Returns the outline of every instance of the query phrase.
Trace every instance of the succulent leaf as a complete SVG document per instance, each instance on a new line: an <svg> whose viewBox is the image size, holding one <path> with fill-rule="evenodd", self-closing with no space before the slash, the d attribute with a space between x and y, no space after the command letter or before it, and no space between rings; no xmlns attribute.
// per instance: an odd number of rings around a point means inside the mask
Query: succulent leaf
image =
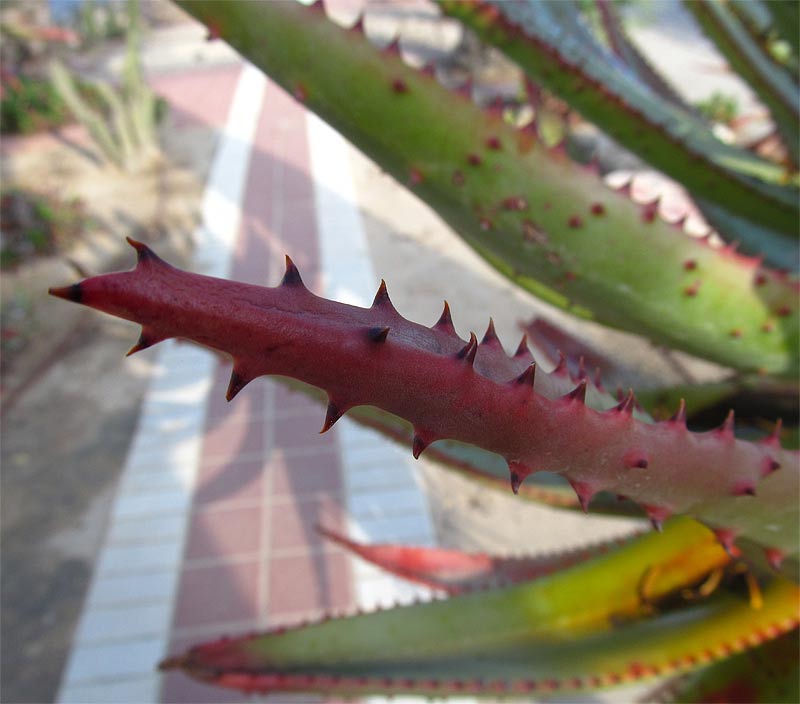
<svg viewBox="0 0 800 704"><path fill-rule="evenodd" d="M798 235L797 193L795 188L774 185L788 180L785 171L745 151L722 144L703 122L662 99L618 67L595 43L588 47L586 37L566 31L561 20L564 3L558 1L506 2L495 0L438 0L444 11L469 25L486 41L504 52L538 82L560 96L623 145L686 186L692 194L725 207L753 223L768 225L794 238ZM775 206L767 216L763 210L765 201Z"/></svg>
<svg viewBox="0 0 800 704"><path fill-rule="evenodd" d="M406 321L392 306L382 285L373 307L366 309L317 298L294 275L276 288L253 286L180 271L161 260L145 245L132 241L139 259L134 271L97 276L61 289L51 289L52 294L141 324L144 332L153 339L184 338L229 354L234 361L231 385L238 389L257 375L276 374L292 377L324 389L340 413L357 405L373 405L408 420L415 428L425 429L425 443L448 437L501 455L509 464L512 487L537 470L560 473L573 485L582 504L600 490L624 495L641 504L656 526L673 513L687 513L735 536L744 536L786 554L797 555L799 467L797 454L782 449L777 442L749 443L734 438L731 419L718 430L699 434L688 432L683 418L648 424L617 407L597 411L585 403L586 379L565 395L554 374L537 373L534 387L515 383L530 362L507 356L500 346L479 345L473 332L468 343L452 333ZM364 332L389 326L392 332L378 345ZM632 453L647 460L630 466Z"/></svg>
<svg viewBox="0 0 800 704"><path fill-rule="evenodd" d="M777 577L763 592L760 608L753 608L744 597L719 591L695 605L672 607L658 600L708 568L710 556L700 557L701 567L683 557L697 548L697 524L687 521L673 523L663 535L649 534L603 556L558 573L502 589L469 593L448 599L365 614L196 646L182 655L165 660L161 668L182 668L189 674L214 684L252 691L308 691L355 695L373 692L442 695L465 693L529 696L534 692L593 689L692 669L775 638L797 627L798 586ZM723 561L727 559L713 540L701 540ZM654 553L659 556L659 570L643 567ZM655 609L663 612L654 618L641 618ZM586 585L592 584L592 596L587 600Z"/></svg>
<svg viewBox="0 0 800 704"><path fill-rule="evenodd" d="M410 68L394 53L375 50L360 32L340 29L318 12L294 2L186 2L187 12L218 29L218 33L290 92L302 84L304 102L402 183L435 208L473 248L501 272L536 295L571 311L735 367L796 376L798 364L797 318L781 315L768 335L761 328L781 311L796 309L796 287L791 280L758 268L758 262L689 238L622 193L610 190L592 169L571 163L561 148L545 149L529 131L520 131L439 85L433 77ZM780 221L784 205L766 206L759 194L759 210ZM690 258L699 264L690 275L682 266ZM792 204L789 219L797 226ZM753 286L763 276L768 285Z"/></svg>
<svg viewBox="0 0 800 704"><path fill-rule="evenodd" d="M707 36L711 38L732 67L750 86L768 108L779 130L793 163L797 164L800 159L800 87L790 78L788 73L779 70L757 42L753 41L734 13L722 3L715 0L693 0L683 4L693 14Z"/></svg>

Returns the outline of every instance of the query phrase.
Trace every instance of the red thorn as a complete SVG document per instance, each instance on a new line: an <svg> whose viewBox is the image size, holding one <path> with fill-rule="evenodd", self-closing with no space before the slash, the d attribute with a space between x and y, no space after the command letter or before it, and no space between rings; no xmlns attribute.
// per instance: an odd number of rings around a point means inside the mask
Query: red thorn
<svg viewBox="0 0 800 704"><path fill-rule="evenodd" d="M304 286L303 282L298 269L290 257L286 254L285 259L285 263L286 269L280 285L283 286Z"/></svg>
<svg viewBox="0 0 800 704"><path fill-rule="evenodd" d="M489 323L486 331L481 341L480 345L498 346L500 345L499 340L497 336L492 318L490 317Z"/></svg>
<svg viewBox="0 0 800 704"><path fill-rule="evenodd" d="M529 386L530 388L534 388L536 369L536 363L531 363L520 375L513 380L514 385L518 385Z"/></svg>
<svg viewBox="0 0 800 704"><path fill-rule="evenodd" d="M533 359L532 355L528 347L527 340L527 335L524 333L520 342L514 355L515 360L517 358Z"/></svg>
<svg viewBox="0 0 800 704"><path fill-rule="evenodd" d="M215 22L209 22L206 26L207 31L205 39L209 42L219 39L221 35L219 27Z"/></svg>
<svg viewBox="0 0 800 704"><path fill-rule="evenodd" d="M413 167L409 170L408 183L409 186L415 186L420 184L424 179L422 172L418 169Z"/></svg>
<svg viewBox="0 0 800 704"><path fill-rule="evenodd" d="M625 466L631 469L635 468L646 469L649 465L649 459L647 453L641 450L631 449L625 453L623 460Z"/></svg>
<svg viewBox="0 0 800 704"><path fill-rule="evenodd" d="M429 445L431 441L425 439L419 431L415 431L412 443L412 452L414 459L418 459L422 453Z"/></svg>
<svg viewBox="0 0 800 704"><path fill-rule="evenodd" d="M229 403L252 379L237 371L235 366L231 373L228 387L226 393L226 399Z"/></svg>
<svg viewBox="0 0 800 704"><path fill-rule="evenodd" d="M785 558L785 554L782 550L775 548L765 548L764 553L767 560L771 567L778 571Z"/></svg>
<svg viewBox="0 0 800 704"><path fill-rule="evenodd" d="M735 544L736 534L733 530L722 528L717 528L712 530L720 544L729 556L734 557L739 555L740 551Z"/></svg>
<svg viewBox="0 0 800 704"><path fill-rule="evenodd" d="M382 279L373 301L371 308L381 308L393 311L395 310L389 297L385 281Z"/></svg>
<svg viewBox="0 0 800 704"><path fill-rule="evenodd" d="M576 401L584 405L587 386L587 379L581 379L575 388L571 391L563 396L561 397L572 402Z"/></svg>
<svg viewBox="0 0 800 704"><path fill-rule="evenodd" d="M166 339L150 331L147 331L143 328L141 333L137 342L126 354L126 356L130 356L138 352L148 348Z"/></svg>
<svg viewBox="0 0 800 704"><path fill-rule="evenodd" d="M511 196L502 200L502 206L505 210L512 211L516 211L520 212L526 210L528 207L528 202L523 196Z"/></svg>
<svg viewBox="0 0 800 704"><path fill-rule="evenodd" d="M597 216L601 216L605 214L606 210L604 205L600 202L596 202L591 204L590 210L591 214Z"/></svg>
<svg viewBox="0 0 800 704"><path fill-rule="evenodd" d="M650 505L642 505L654 529L658 532L663 532L663 523L672 515L672 511L665 507L661 507Z"/></svg>
<svg viewBox="0 0 800 704"><path fill-rule="evenodd" d="M577 215L573 215L568 219L567 223L570 228L576 229L582 227L583 221L581 217Z"/></svg>
<svg viewBox="0 0 800 704"><path fill-rule="evenodd" d="M477 351L478 345L476 336L474 332L470 332L470 341L455 355L459 359L463 359L471 366L473 365Z"/></svg>
<svg viewBox="0 0 800 704"><path fill-rule="evenodd" d="M433 329L441 330L455 335L455 329L453 324L450 310L448 302L445 300L442 314L436 323L434 324Z"/></svg>
<svg viewBox="0 0 800 704"><path fill-rule="evenodd" d="M658 210L658 201L652 203L644 205L641 210L641 218L644 222L648 223L652 223L656 218Z"/></svg>
<svg viewBox="0 0 800 704"><path fill-rule="evenodd" d="M364 23L364 15L362 11L359 15L354 24L349 27L348 31L356 33L363 35L365 30Z"/></svg>
<svg viewBox="0 0 800 704"><path fill-rule="evenodd" d="M728 440L734 440L734 428L735 424L734 415L734 411L731 409L720 427L714 431L721 438Z"/></svg>
<svg viewBox="0 0 800 704"><path fill-rule="evenodd" d="M756 490L752 481L744 480L735 484L732 490L732 495L737 497L746 496L756 496Z"/></svg>
<svg viewBox="0 0 800 704"><path fill-rule="evenodd" d="M126 241L136 250L137 258L137 264L139 265L154 262L161 262L162 260L145 244L130 237L126 237Z"/></svg>
<svg viewBox="0 0 800 704"><path fill-rule="evenodd" d="M769 456L765 456L761 461L760 476L765 477L780 469L781 465L774 458Z"/></svg>
<svg viewBox="0 0 800 704"><path fill-rule="evenodd" d="M81 303L83 298L83 293L80 282L64 287L52 287L48 289L49 295L55 296L72 302Z"/></svg>
<svg viewBox="0 0 800 704"><path fill-rule="evenodd" d="M367 332L369 339L376 343L380 344L385 342L387 338L390 328L388 327L372 327Z"/></svg>
<svg viewBox="0 0 800 704"><path fill-rule="evenodd" d="M488 149L495 151L502 150L502 145L501 141L498 137L494 136L490 136L485 140L485 144Z"/></svg>
<svg viewBox="0 0 800 704"><path fill-rule="evenodd" d="M684 399L680 399L678 409L669 420L668 422L681 426L685 428L686 426L686 405Z"/></svg>
<svg viewBox="0 0 800 704"><path fill-rule="evenodd" d="M511 488L514 494L518 494L519 489L525 478L531 474L531 470L523 464L516 461L508 461Z"/></svg>
<svg viewBox="0 0 800 704"><path fill-rule="evenodd" d="M693 259L688 259L684 261L683 266L684 270L689 271L694 271L697 267L697 261Z"/></svg>
<svg viewBox="0 0 800 704"><path fill-rule="evenodd" d="M575 480L567 479L575 492L581 507L584 513L588 512L589 504L595 493L594 489L589 484Z"/></svg>
<svg viewBox="0 0 800 704"><path fill-rule="evenodd" d="M481 165L482 161L481 157L477 154L471 153L467 155L467 162L472 166L477 166Z"/></svg>
<svg viewBox="0 0 800 704"><path fill-rule="evenodd" d="M329 401L327 408L326 417L322 429L320 430L320 434L326 433L344 414L347 409L340 409L333 401Z"/></svg>

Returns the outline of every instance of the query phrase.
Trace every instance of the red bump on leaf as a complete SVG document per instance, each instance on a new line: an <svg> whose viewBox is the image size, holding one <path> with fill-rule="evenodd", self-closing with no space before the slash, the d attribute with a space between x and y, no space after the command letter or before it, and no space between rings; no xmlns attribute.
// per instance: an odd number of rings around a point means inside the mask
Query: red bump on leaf
<svg viewBox="0 0 800 704"><path fill-rule="evenodd" d="M577 215L573 215L568 219L567 223L569 227L575 229L579 228L583 226L583 221L581 217Z"/></svg>
<svg viewBox="0 0 800 704"><path fill-rule="evenodd" d="M767 283L768 279L766 274L760 271L754 278L754 286L759 287L763 286Z"/></svg>
<svg viewBox="0 0 800 704"><path fill-rule="evenodd" d="M385 342L387 338L390 328L388 327L374 327L368 329L367 334L370 340L376 343L380 344Z"/></svg>
<svg viewBox="0 0 800 704"><path fill-rule="evenodd" d="M642 450L632 449L625 453L623 460L624 465L628 468L635 468L646 469L649 464L649 459L647 453Z"/></svg>
<svg viewBox="0 0 800 704"><path fill-rule="evenodd" d="M734 485L732 492L733 495L738 497L745 496L756 496L756 490L753 482L746 480L742 480Z"/></svg>
<svg viewBox="0 0 800 704"><path fill-rule="evenodd" d="M502 206L505 210L512 211L525 211L528 207L528 202L523 196L512 196L502 200Z"/></svg>
<svg viewBox="0 0 800 704"><path fill-rule="evenodd" d="M477 154L471 153L467 155L467 162L472 166L477 166L481 165L482 161L481 157Z"/></svg>
<svg viewBox="0 0 800 704"><path fill-rule="evenodd" d="M760 330L765 333L769 333L773 332L775 328L775 324L773 320L768 320L761 325Z"/></svg>
<svg viewBox="0 0 800 704"><path fill-rule="evenodd" d="M779 317L787 317L791 315L792 309L787 305L783 305L775 310L775 314Z"/></svg>
<svg viewBox="0 0 800 704"><path fill-rule="evenodd" d="M696 297L698 294L702 283L699 279L692 284L685 287L683 291L687 297Z"/></svg>
<svg viewBox="0 0 800 704"><path fill-rule="evenodd" d="M494 151L498 151L502 148L502 144L500 139L495 136L490 136L485 140L485 144L487 148Z"/></svg>
<svg viewBox="0 0 800 704"><path fill-rule="evenodd" d="M424 179L422 172L416 168L411 168L409 171L408 181L407 182L409 186L415 186L420 184Z"/></svg>
<svg viewBox="0 0 800 704"><path fill-rule="evenodd" d="M733 338L734 339L738 339L742 337L743 333L741 329L739 328L735 328L729 331L729 337Z"/></svg>
<svg viewBox="0 0 800 704"><path fill-rule="evenodd" d="M781 550L774 548L765 548L764 551L765 556L768 562L773 569L778 570L785 559L785 553Z"/></svg>
<svg viewBox="0 0 800 704"><path fill-rule="evenodd" d="M693 259L688 259L684 261L683 266L684 270L688 271L692 271L697 269L697 261Z"/></svg>
<svg viewBox="0 0 800 704"><path fill-rule="evenodd" d="M392 90L397 94L403 94L408 93L409 89L407 83L403 79L399 78L394 78L391 83Z"/></svg>
<svg viewBox="0 0 800 704"><path fill-rule="evenodd" d="M480 228L485 231L493 230L494 226L491 220L485 217L481 217L479 222Z"/></svg>
<svg viewBox="0 0 800 704"><path fill-rule="evenodd" d="M606 210L604 205L600 202L596 202L591 204L590 210L591 214L597 216L601 216L605 214Z"/></svg>
<svg viewBox="0 0 800 704"><path fill-rule="evenodd" d="M453 185L458 186L463 186L465 182L465 178L463 173L459 170L455 170L452 175L452 181Z"/></svg>

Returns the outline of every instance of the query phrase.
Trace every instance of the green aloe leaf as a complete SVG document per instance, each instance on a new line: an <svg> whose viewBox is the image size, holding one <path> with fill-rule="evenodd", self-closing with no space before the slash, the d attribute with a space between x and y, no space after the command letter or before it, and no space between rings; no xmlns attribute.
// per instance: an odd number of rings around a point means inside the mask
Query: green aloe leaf
<svg viewBox="0 0 800 704"><path fill-rule="evenodd" d="M770 111L794 165L800 160L800 89L787 73L778 69L759 44L753 41L734 13L724 4L715 0L692 0L683 4L693 15L707 36L711 38L733 69L746 81Z"/></svg>
<svg viewBox="0 0 800 704"><path fill-rule="evenodd" d="M609 190L592 170L572 163L560 149L547 150L528 132L516 130L442 87L430 76L411 69L390 51L380 53L355 29L348 31L331 24L320 10L284 2L267 3L196 1L183 6L316 112L395 177L432 205L477 252L513 281L546 300L568 310L735 367L796 376L798 367L796 292L793 282L758 267L757 261L708 247L655 217L652 208L632 203L627 195ZM761 211L783 212L759 200Z"/></svg>
<svg viewBox="0 0 800 704"><path fill-rule="evenodd" d="M534 692L591 689L692 669L779 636L797 626L797 585L777 577L763 592L759 609L752 606L746 595L722 592L691 605L670 606L660 599L695 581L728 556L705 552L715 544L697 533L703 529L691 521L675 521L660 535L647 535L607 555L535 581L493 591L484 591L432 602L196 646L183 655L166 659L162 668L183 668L188 674L215 684L248 690L327 692L355 695L374 692L440 695L464 692L529 696ZM655 609L661 614L645 619Z"/></svg>
<svg viewBox="0 0 800 704"><path fill-rule="evenodd" d="M776 185L787 181L786 170L764 161L749 152L726 145L719 141L703 122L659 97L611 61L600 58L600 47L587 45L585 37L565 29L563 18L568 2L505 2L493 0L438 0L445 12L467 23L482 39L500 49L538 82L564 99L621 144L684 185L691 194L725 208L755 224L771 227L794 239L798 234L797 188Z"/></svg>

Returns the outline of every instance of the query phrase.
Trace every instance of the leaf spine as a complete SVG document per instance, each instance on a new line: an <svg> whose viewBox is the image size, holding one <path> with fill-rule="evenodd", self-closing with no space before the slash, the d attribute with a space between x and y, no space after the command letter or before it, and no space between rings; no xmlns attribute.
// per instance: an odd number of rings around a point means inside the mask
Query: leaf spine
<svg viewBox="0 0 800 704"><path fill-rule="evenodd" d="M374 327L368 329L367 334L370 340L378 344L385 343L390 329L389 327Z"/></svg>
<svg viewBox="0 0 800 704"><path fill-rule="evenodd" d="M247 377L236 369L235 365L230 376L225 398L229 403L252 379Z"/></svg>
<svg viewBox="0 0 800 704"><path fill-rule="evenodd" d="M280 284L282 286L286 286L290 287L295 286L304 286L303 282L298 269L288 254L285 257L285 265L286 267L285 272Z"/></svg>
<svg viewBox="0 0 800 704"><path fill-rule="evenodd" d="M465 360L470 367L474 364L475 357L477 352L478 344L476 336L474 332L470 332L470 339L464 347L456 353L456 358L460 360Z"/></svg>
<svg viewBox="0 0 800 704"><path fill-rule="evenodd" d="M330 399L327 407L326 416L323 425L320 431L320 435L326 433L342 416L346 412L347 408L341 408Z"/></svg>
<svg viewBox="0 0 800 704"><path fill-rule="evenodd" d="M578 402L582 405L585 404L585 400L587 385L587 379L581 379L573 390L562 396L562 398L571 402Z"/></svg>
<svg viewBox="0 0 800 704"><path fill-rule="evenodd" d="M501 346L494 327L493 319L490 317L488 326L486 331L482 339L480 344L490 346L499 347Z"/></svg>
<svg viewBox="0 0 800 704"><path fill-rule="evenodd" d="M682 397L679 402L678 408L668 422L673 424L677 426L682 426L685 430L686 426L686 406L685 401Z"/></svg>
<svg viewBox="0 0 800 704"><path fill-rule="evenodd" d="M532 389L534 387L536 371L536 363L531 363L520 375L513 380L513 385L527 386Z"/></svg>
<svg viewBox="0 0 800 704"><path fill-rule="evenodd" d="M524 333L520 342L514 355L514 358L518 358L533 359L533 358L527 343L527 335Z"/></svg>
<svg viewBox="0 0 800 704"><path fill-rule="evenodd" d="M434 325L432 329L436 329L455 335L456 333L453 323L448 302L445 299L442 314L438 320Z"/></svg>

